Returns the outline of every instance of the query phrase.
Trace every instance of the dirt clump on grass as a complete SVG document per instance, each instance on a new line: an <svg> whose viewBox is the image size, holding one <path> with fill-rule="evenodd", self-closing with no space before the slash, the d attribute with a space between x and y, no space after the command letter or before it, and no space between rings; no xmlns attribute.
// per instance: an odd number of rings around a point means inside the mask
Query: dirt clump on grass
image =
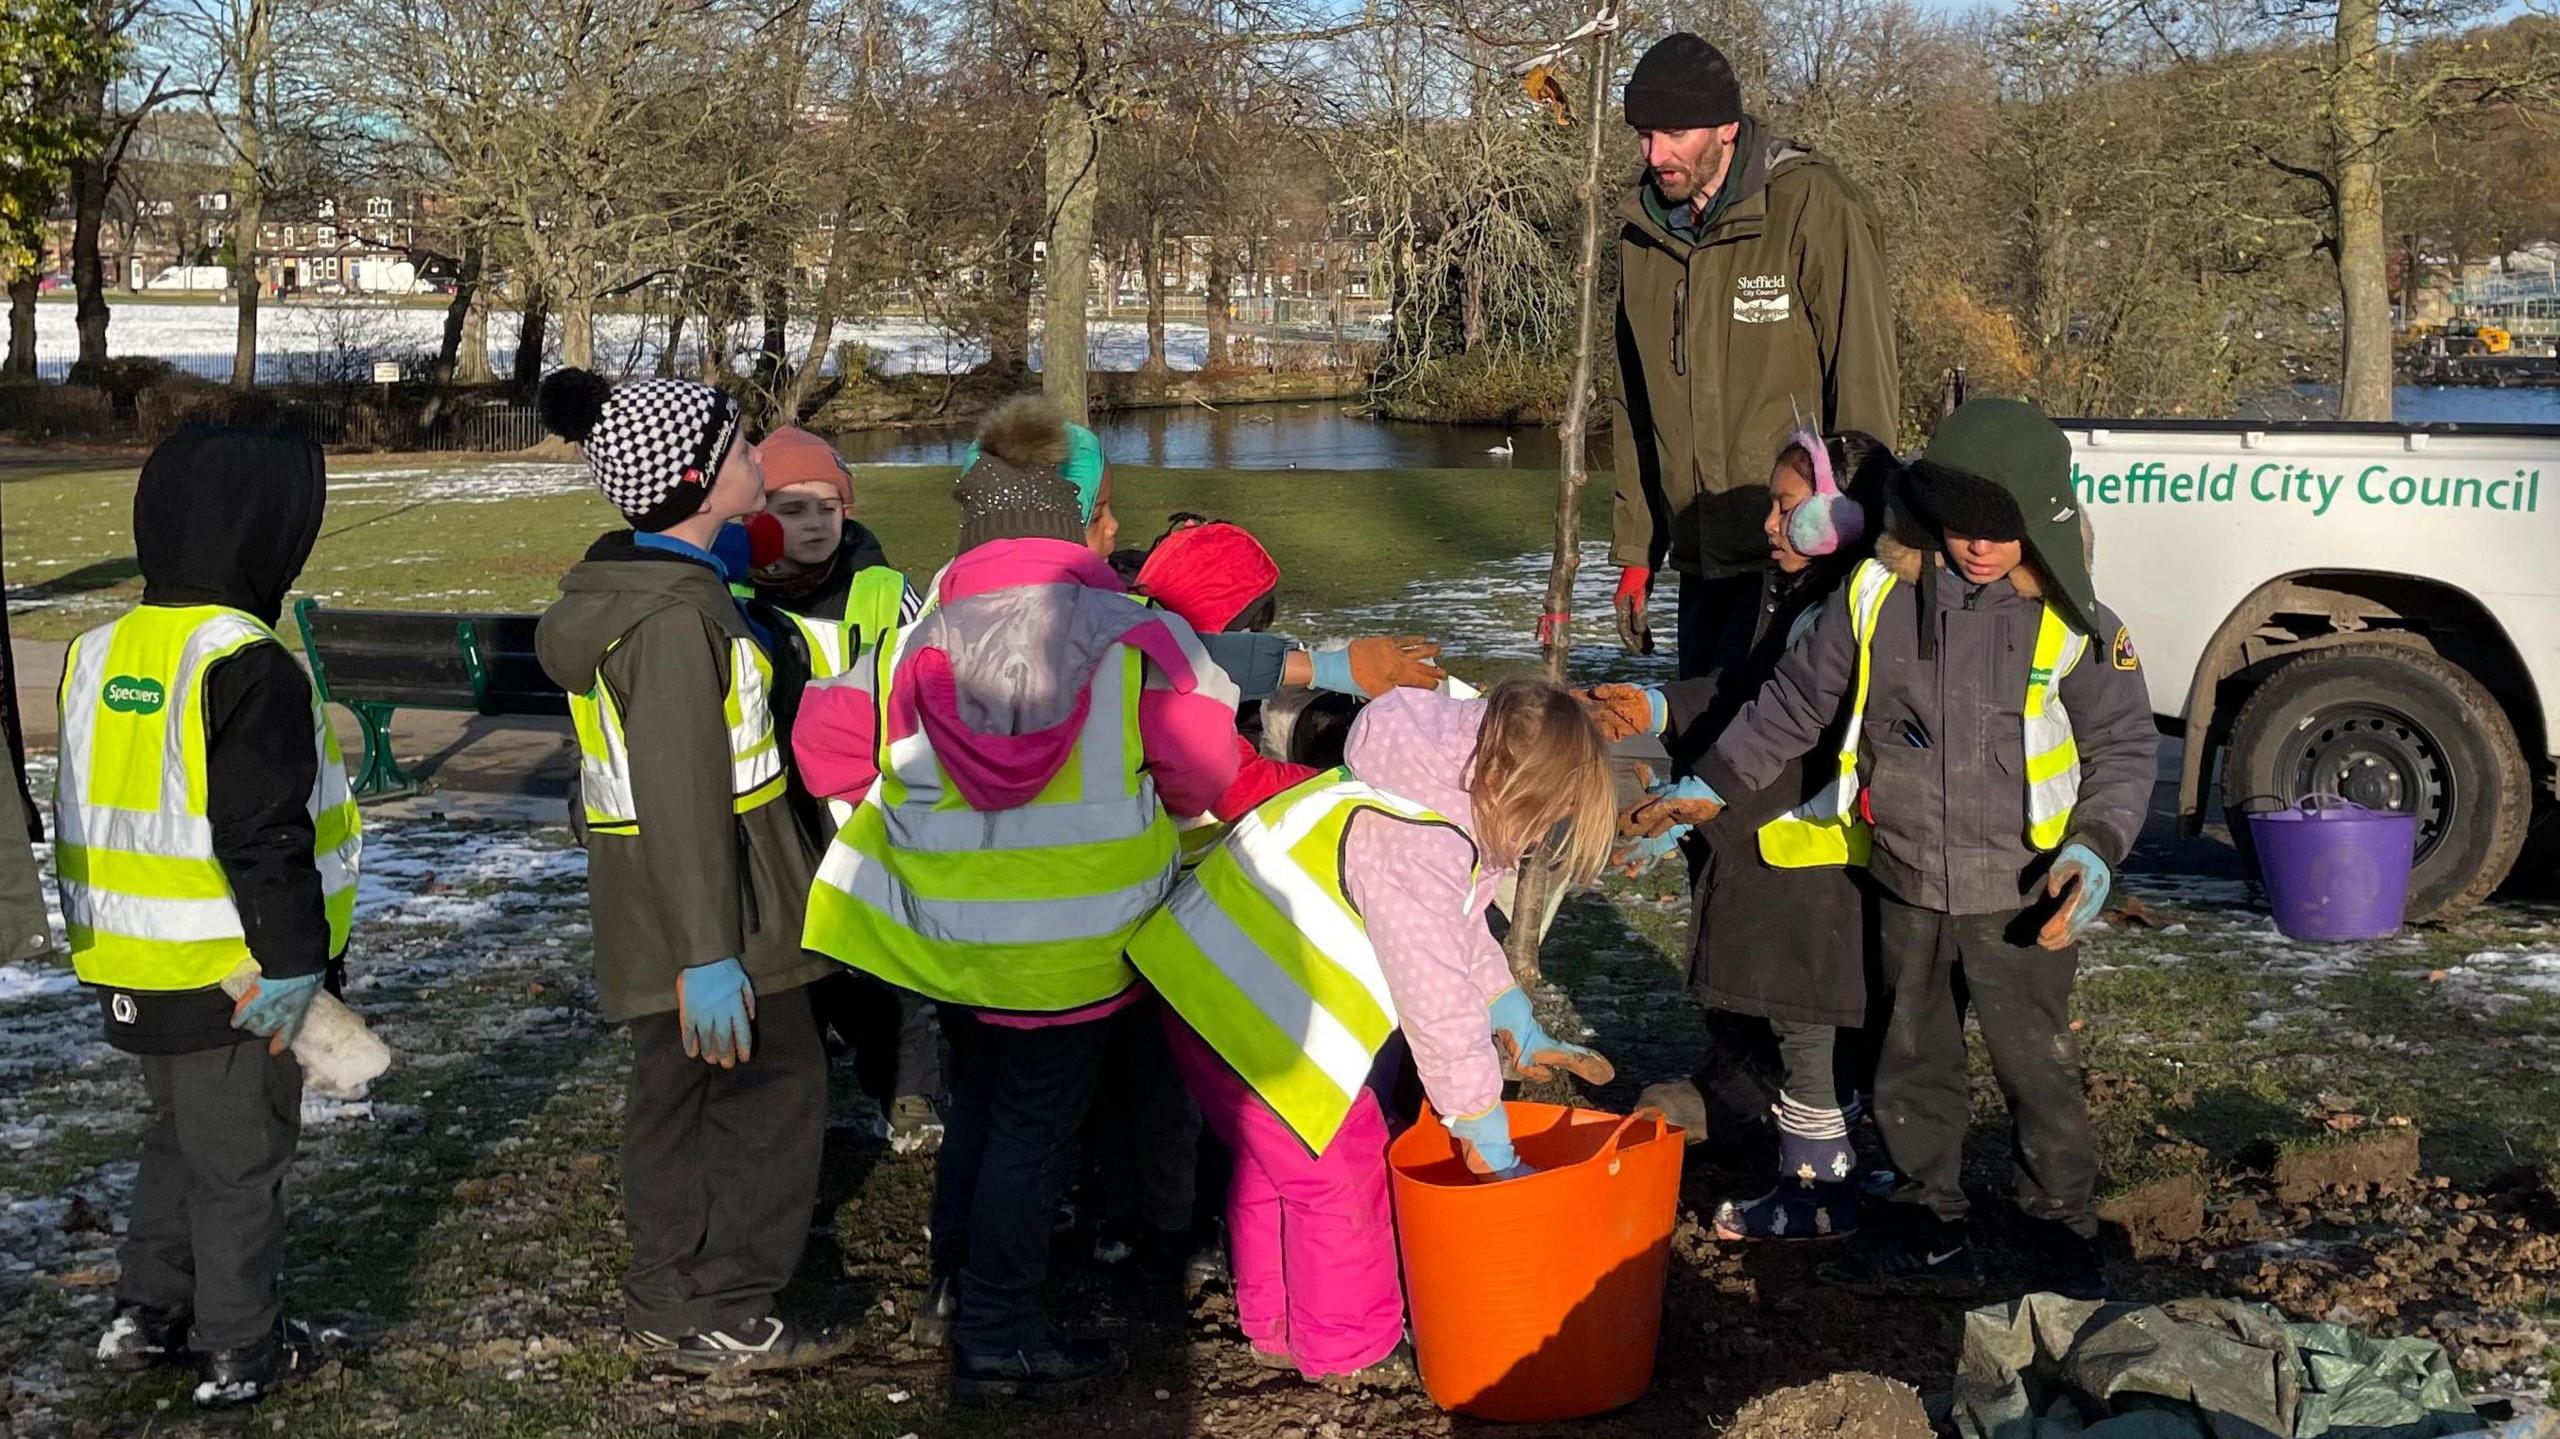
<svg viewBox="0 0 2560 1439"><path fill-rule="evenodd" d="M1848 1372L1757 1397L1744 1406L1724 1432L1728 1439L1932 1439L1933 1431L1919 1394L1909 1386L1874 1374Z"/></svg>
<svg viewBox="0 0 2560 1439"><path fill-rule="evenodd" d="M2397 1128L2372 1133L2352 1139L2304 1146L2281 1155L2272 1172L2277 1200L2290 1204L2308 1203L2327 1194L2358 1198L2370 1193L2386 1193L2414 1182L2419 1174L2419 1135L2414 1128Z"/></svg>
<svg viewBox="0 0 2560 1439"><path fill-rule="evenodd" d="M2135 1259L2148 1260L2173 1254L2178 1246L2201 1237L2205 1229L2206 1189L2201 1176L2189 1172L2159 1179L2108 1200L2098 1209L2102 1221L2124 1228Z"/></svg>

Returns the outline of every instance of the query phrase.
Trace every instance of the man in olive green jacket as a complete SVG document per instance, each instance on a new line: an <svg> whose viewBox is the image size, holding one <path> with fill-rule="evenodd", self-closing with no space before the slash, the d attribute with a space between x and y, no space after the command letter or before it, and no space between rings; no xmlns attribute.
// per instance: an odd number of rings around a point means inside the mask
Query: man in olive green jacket
<svg viewBox="0 0 2560 1439"><path fill-rule="evenodd" d="M1678 652L1682 677L1711 673L1747 649L1767 546L1762 534L1769 473L1785 437L1800 421L1828 435L1856 429L1892 444L1899 416L1892 308L1874 219L1864 197L1829 161L1764 131L1742 108L1739 88L1725 56L1699 36L1680 32L1648 49L1625 87L1625 118L1643 142L1646 168L1622 203L1617 341L1621 403L1614 415L1616 613L1621 643L1633 653L1652 651L1645 611L1655 574L1666 560L1681 575Z"/></svg>

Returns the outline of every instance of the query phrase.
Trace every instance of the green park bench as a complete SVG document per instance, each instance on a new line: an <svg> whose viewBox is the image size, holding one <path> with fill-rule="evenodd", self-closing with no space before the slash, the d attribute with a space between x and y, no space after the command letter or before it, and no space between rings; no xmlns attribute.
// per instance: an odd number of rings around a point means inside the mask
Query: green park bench
<svg viewBox="0 0 2560 1439"><path fill-rule="evenodd" d="M543 671L534 653L535 614L480 614L327 608L307 597L294 605L306 659L322 700L343 705L358 718L364 733L364 754L352 787L359 798L414 792L420 785L400 768L392 747L391 720L399 708L422 708L500 716L563 716L569 712L565 694Z"/></svg>

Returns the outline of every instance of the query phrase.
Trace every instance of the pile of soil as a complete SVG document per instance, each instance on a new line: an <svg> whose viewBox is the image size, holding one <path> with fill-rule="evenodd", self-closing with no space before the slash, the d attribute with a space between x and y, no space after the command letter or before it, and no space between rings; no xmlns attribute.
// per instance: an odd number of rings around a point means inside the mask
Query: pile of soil
<svg viewBox="0 0 2560 1439"><path fill-rule="evenodd" d="M1870 1373L1847 1373L1780 1390L1752 1400L1741 1409L1725 1432L1729 1439L1932 1439L1933 1431L1918 1393L1907 1385Z"/></svg>

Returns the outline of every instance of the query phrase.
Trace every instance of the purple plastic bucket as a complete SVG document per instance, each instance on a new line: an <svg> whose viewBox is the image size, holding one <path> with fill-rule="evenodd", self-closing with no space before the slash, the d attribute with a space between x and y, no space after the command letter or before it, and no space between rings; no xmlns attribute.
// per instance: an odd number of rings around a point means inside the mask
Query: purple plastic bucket
<svg viewBox="0 0 2560 1439"><path fill-rule="evenodd" d="M2328 942L2378 939L2397 933L2404 921L2418 830L2416 815L2370 809L2338 796L2314 794L2285 809L2247 814L2258 865L2275 923L2281 932L2295 940Z"/></svg>

